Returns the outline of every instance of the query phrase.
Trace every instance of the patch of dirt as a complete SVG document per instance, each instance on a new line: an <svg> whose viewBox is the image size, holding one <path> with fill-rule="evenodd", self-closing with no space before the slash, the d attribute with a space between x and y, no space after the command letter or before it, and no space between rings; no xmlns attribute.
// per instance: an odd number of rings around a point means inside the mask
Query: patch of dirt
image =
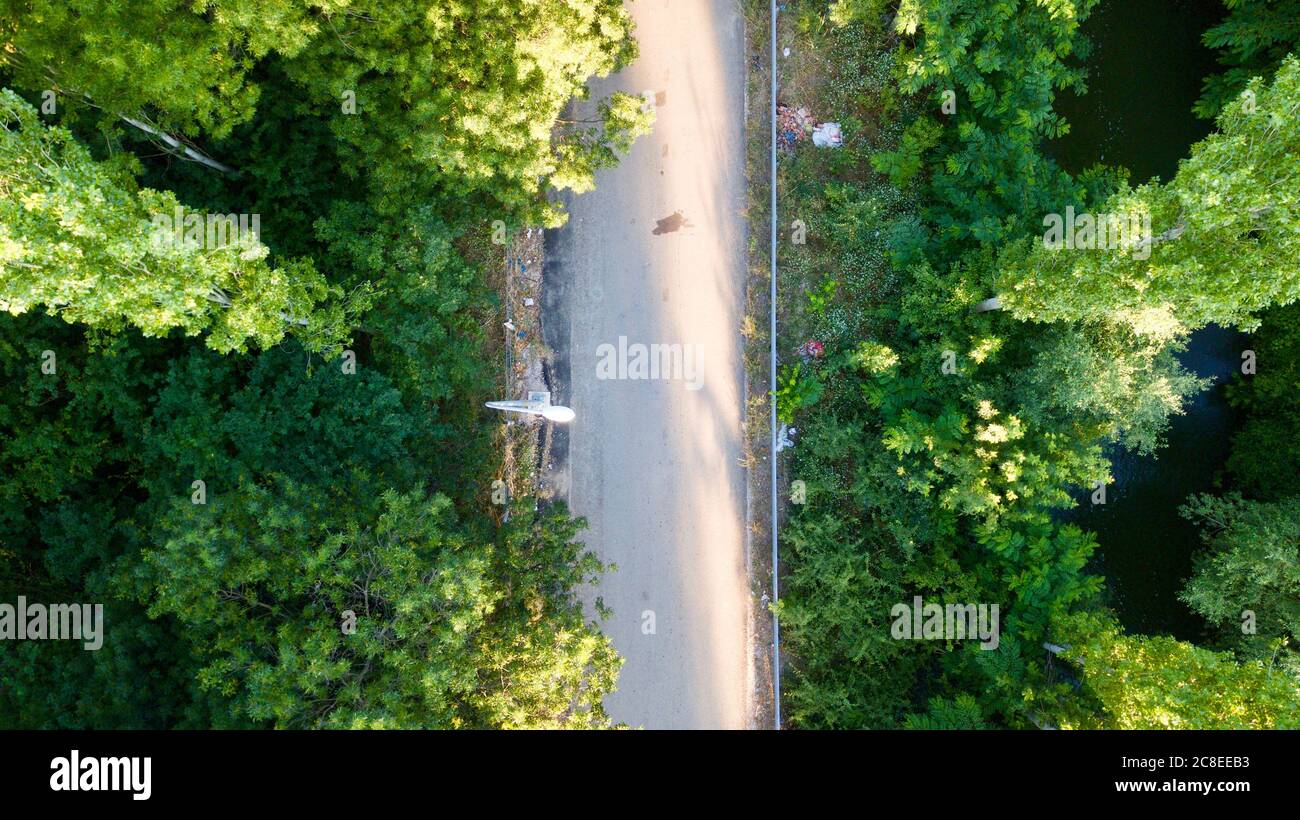
<svg viewBox="0 0 1300 820"><path fill-rule="evenodd" d="M524 400L531 393L549 391L547 370L551 352L544 344L541 327L541 289L544 254L543 231L539 227L519 231L507 246L504 263L504 289L505 320L502 326L507 376L505 400ZM502 415L504 447L502 473L510 499L530 494L542 501L551 500L547 482L540 479L547 471L554 426L534 417L510 413Z"/></svg>

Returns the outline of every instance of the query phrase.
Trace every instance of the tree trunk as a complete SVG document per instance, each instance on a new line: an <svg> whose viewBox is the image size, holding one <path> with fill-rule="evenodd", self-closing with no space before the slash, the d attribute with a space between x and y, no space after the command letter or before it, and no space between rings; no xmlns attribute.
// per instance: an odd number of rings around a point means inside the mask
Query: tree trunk
<svg viewBox="0 0 1300 820"><path fill-rule="evenodd" d="M235 169L221 163L189 146L182 143L174 137L159 130L150 125L123 114L118 114L122 120L135 127L157 137L174 150L178 149L187 158L211 168L226 173L234 173Z"/></svg>

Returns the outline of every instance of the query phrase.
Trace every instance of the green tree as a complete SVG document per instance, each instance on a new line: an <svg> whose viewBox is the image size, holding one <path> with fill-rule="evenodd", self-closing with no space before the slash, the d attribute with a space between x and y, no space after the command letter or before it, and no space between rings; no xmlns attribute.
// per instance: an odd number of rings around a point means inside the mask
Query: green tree
<svg viewBox="0 0 1300 820"><path fill-rule="evenodd" d="M156 121L164 129L196 134L200 131L220 137L253 116L260 92L252 71L259 60L274 51L287 56L298 52L340 12L346 13L349 0L206 0L199 4L175 0L134 0L129 5L95 0L1 0L0 11L0 63L9 66L19 84L34 91L54 90L59 107L100 106L115 116L121 114Z"/></svg>
<svg viewBox="0 0 1300 820"><path fill-rule="evenodd" d="M0 657L0 725L40 727L605 727L602 699L614 688L620 660L579 603L577 591L603 570L576 539L582 522L520 498L504 526L487 507L483 484L500 456L479 401L496 381L482 338L497 307L481 267L496 257L478 237L492 220L552 219L547 186L584 186L648 127L652 112L639 96L585 101L585 80L623 64L634 54L629 19L617 0L491 0L304 4L287 0L187 5L157 0L126 11L90 0L61 5L0 1L0 71L30 95L55 89L64 128L48 128L18 96L6 92L0 161L0 377L13 389L0 396L0 588L105 603L113 626L100 653L5 643ZM200 249L153 242L154 215L172 216L182 202L196 214L258 211L268 229L265 244ZM174 137L183 149L197 141L239 171L221 174L146 147ZM348 342L347 369L319 358ZM41 371L46 351L57 355L57 371ZM205 503L192 503L195 480L204 481Z"/></svg>
<svg viewBox="0 0 1300 820"><path fill-rule="evenodd" d="M924 537L910 525L921 518L922 498L905 492L891 473L891 464L877 455L878 449L864 413L847 402L833 400L818 408L817 423L807 428L797 447L791 473L806 483L806 503L791 508L790 519L782 531L783 565L788 568L779 609L784 640L798 661L785 677L783 695L786 713L795 725L812 728L852 728L893 726L909 706L915 679L936 651L932 644L893 640L890 631L892 605L909 599L908 576L933 563L942 566L946 555L930 557L918 544Z"/></svg>
<svg viewBox="0 0 1300 820"><path fill-rule="evenodd" d="M1062 727L1134 729L1255 729L1300 727L1300 682L1283 672L1252 661L1239 664L1229 654L1212 652L1169 637L1124 635L1116 623L1102 615L1091 614L1070 618L1061 630L1074 643L1061 654L1082 669L1085 690L1099 702L1102 713L1081 719L1077 724L1063 721Z"/></svg>
<svg viewBox="0 0 1300 820"><path fill-rule="evenodd" d="M570 517L564 504L534 513L534 500L526 497L515 501L510 519L498 535L494 559L494 578L503 595L492 618L476 643L479 686L470 700L480 725L502 728L605 728L612 725L603 708L603 699L614 691L622 661L607 638L588 620L576 591L593 582L607 569L575 539L587 522Z"/></svg>
<svg viewBox="0 0 1300 820"><path fill-rule="evenodd" d="M1073 423L1081 430L1117 441L1137 453L1152 454L1161 446L1172 415L1182 414L1186 400L1208 387L1212 380L1200 378L1182 368L1176 354L1183 349L1182 340L1156 341L1137 335L1121 324L1057 324L1032 328L1032 362L1010 374L1017 405L1026 419L1043 427Z"/></svg>
<svg viewBox="0 0 1300 820"><path fill-rule="evenodd" d="M38 307L69 321L116 332L130 325L149 335L163 335L176 328L191 336L206 332L206 344L222 352L276 344L291 332L314 350L335 348L347 338L348 329L340 292L328 285L309 260L294 260L279 268L267 262L267 250L256 238L241 234L237 240L208 248L208 214L197 213L203 235L176 240L174 229L192 230L190 224L175 225L175 214L183 209L173 194L137 188L124 162L96 162L66 129L44 126L33 108L8 89L0 93L0 308L17 315ZM160 219L170 228L159 230Z"/></svg>
<svg viewBox="0 0 1300 820"><path fill-rule="evenodd" d="M984 721L978 702L969 694L962 694L951 700L936 697L930 701L928 713L907 715L903 725L908 729L925 730L981 729L989 728Z"/></svg>
<svg viewBox="0 0 1300 820"><path fill-rule="evenodd" d="M223 703L198 691L192 679L196 668L172 622L149 620L140 606L116 598L108 588L113 563L139 547L140 530L129 521L142 496L132 479L139 432L145 427L157 369L173 354L176 342L119 335L88 342L83 328L37 313L0 318L0 379L8 388L0 394L0 600L13 602L19 594L38 602L91 602L104 604L105 627L99 651L85 652L79 643L59 641L0 642L0 726L11 728L81 728L92 726L153 729L229 725Z"/></svg>
<svg viewBox="0 0 1300 820"><path fill-rule="evenodd" d="M1224 72L1206 77L1203 92L1193 109L1200 117L1214 119L1228 102L1242 92L1253 77L1263 76L1267 79L1288 54L1295 51L1300 39L1300 4L1294 0L1223 0L1229 12L1222 21L1205 32L1201 39L1207 47L1220 49L1219 62L1226 67Z"/></svg>
<svg viewBox="0 0 1300 820"><path fill-rule="evenodd" d="M1246 414L1245 422L1234 435L1227 467L1236 488L1251 498L1273 500L1300 494L1300 452L1294 444L1300 437L1300 303L1271 309L1262 315L1261 326L1251 339L1250 345L1255 357L1256 373L1238 376L1226 387L1230 403Z"/></svg>
<svg viewBox="0 0 1300 820"><path fill-rule="evenodd" d="M607 641L585 623L566 583L548 586L556 570L518 564L459 528L447 497L387 491L371 503L358 504L355 496L275 477L265 485L245 484L226 494L219 505L199 506L182 499L172 506L132 583L147 588L150 616L175 616L204 663L197 681L231 699L236 710L254 722L289 728L391 728L596 727L608 725L600 703L612 686L617 663ZM524 546L517 537L510 546L546 567L556 567L553 545ZM585 582L598 566L569 546L568 557L576 559L574 578ZM522 540L548 538L540 532L558 520L542 518Z"/></svg>
<svg viewBox="0 0 1300 820"><path fill-rule="evenodd" d="M1194 497L1181 509L1184 516L1201 524L1206 548L1197 558L1194 573L1179 597L1218 629L1225 645L1243 658L1284 665L1300 680L1300 540L1300 496L1273 502L1248 501L1235 494L1221 498L1203 495Z"/></svg>
<svg viewBox="0 0 1300 820"><path fill-rule="evenodd" d="M363 509L311 486L280 478L264 486L245 484L224 493L219 504L200 506L177 500L159 529L158 544L142 555L151 617L175 616L204 662L197 680L232 700L235 709L252 721L296 728L347 728L452 727L458 723L457 701L474 688L470 643L494 604L485 556L448 529L449 500L390 493Z"/></svg>
<svg viewBox="0 0 1300 820"><path fill-rule="evenodd" d="M1101 210L1125 218L1134 215L1149 217L1153 237L1131 237L1128 246L1113 250L1073 250L1047 247L1045 242L1029 238L1013 245L999 260L1001 302L1018 318L1038 322L1119 320L1139 334L1165 339L1211 322L1254 328L1262 309L1300 299L1300 240L1294 228L1300 210L1300 61L1292 57L1283 65L1270 87L1256 80L1250 86L1258 99L1249 107L1242 98L1228 105L1218 117L1218 131L1193 147L1190 158L1182 162L1174 179L1166 185L1154 182L1114 194Z"/></svg>
<svg viewBox="0 0 1300 820"><path fill-rule="evenodd" d="M554 188L571 190L578 194L595 189L595 171L617 165L620 155L628 152L636 139L651 132L654 120L653 110L646 99L621 92L616 92L597 103L596 118L583 121L558 121L565 128L556 147L557 169L548 181Z"/></svg>
<svg viewBox="0 0 1300 820"><path fill-rule="evenodd" d="M904 50L898 66L899 83L904 93L928 92L933 107L954 106L952 125L932 171L929 213L942 239L951 244L968 238L990 243L1022 234L1035 214L1055 210L1082 197L1082 190L1060 168L1036 149L1039 141L1068 133L1068 123L1051 109L1056 91L1065 89L1084 90L1085 72L1071 61L1087 57L1088 43L1077 31L1097 0L904 0L899 6L894 28L911 42ZM905 177L932 138L921 132L894 152L882 153L876 167Z"/></svg>
<svg viewBox="0 0 1300 820"><path fill-rule="evenodd" d="M364 11L332 18L328 36L315 37L303 51L285 62L285 69L314 106L331 109L331 128L343 146L341 170L368 183L377 209L390 215L413 201L434 201L442 208L500 209L524 222L555 222L560 214L543 196L550 185L585 189L595 168L605 165L648 124L638 105L626 95L616 95L598 105L598 128L553 129L573 97L586 97L585 81L618 70L636 55L631 21L619 0L485 0L474 3L372 0ZM347 114L340 101L354 94L357 112Z"/></svg>
<svg viewBox="0 0 1300 820"><path fill-rule="evenodd" d="M339 146L339 170L364 184L383 213L396 215L412 202L434 202L449 213L455 208L496 209L520 222L556 222L561 214L544 196L550 186L587 190L595 170L607 166L649 127L650 115L639 98L617 93L597 104L592 127L568 127L560 115L575 97L585 98L588 77L611 74L636 56L631 21L619 0L484 0L471 5L451 0L329 0L307 3L296 0L211 1L195 6L172 0L152 0L126 8L103 0L60 2L5 0L0 6L0 52L19 85L34 93L55 89L69 107L92 105L148 131L171 150L183 150L202 133L220 141L254 119L267 77L282 69L307 107L326 116Z"/></svg>
<svg viewBox="0 0 1300 820"><path fill-rule="evenodd" d="M1021 324L996 312L972 315L969 307L988 272L983 256L974 254L942 275L927 264L915 266L900 307L902 323L897 335L908 343L898 348L899 366L874 374L861 394L881 415L883 447L897 458L899 476L905 476L911 491L929 495L942 507L985 522L1022 510L1072 507L1069 487L1087 487L1109 475L1097 441L1121 423L1113 418L1080 419L1071 408L1034 407L1036 419L1024 413L1027 376L1042 365L1033 358L1042 343Z"/></svg>

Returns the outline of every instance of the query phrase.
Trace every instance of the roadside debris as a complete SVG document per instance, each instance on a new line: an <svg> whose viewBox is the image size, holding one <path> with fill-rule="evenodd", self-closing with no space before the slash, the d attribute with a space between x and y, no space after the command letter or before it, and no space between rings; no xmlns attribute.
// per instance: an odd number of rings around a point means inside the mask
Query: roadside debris
<svg viewBox="0 0 1300 820"><path fill-rule="evenodd" d="M542 502L551 499L560 491L550 467L554 424L538 424L539 419L565 421L573 419L565 409L550 406L551 377L548 372L551 353L543 341L541 288L544 265L544 232L537 228L528 228L513 235L506 247L504 262L504 291L505 315L502 327L504 336L506 376L501 394L509 397L528 396L527 401L508 401L501 409L518 411L502 413L502 459L492 496L503 521L510 518L509 500L528 495Z"/></svg>
<svg viewBox="0 0 1300 820"><path fill-rule="evenodd" d="M794 445L793 437L797 435L797 428L791 427L784 423L782 423L778 432L776 448L776 452L781 452L786 449L792 448Z"/></svg>
<svg viewBox="0 0 1300 820"><path fill-rule="evenodd" d="M822 342L814 339L810 339L798 347L797 352L805 364L815 359L821 359L824 355L824 346Z"/></svg>
<svg viewBox="0 0 1300 820"><path fill-rule="evenodd" d="M818 124L813 130L812 139L815 146L821 148L840 148L843 142L842 131L839 123L831 122Z"/></svg>
<svg viewBox="0 0 1300 820"><path fill-rule="evenodd" d="M806 108L802 107L795 109L788 106L778 105L778 147L785 151L793 151L796 142L807 138L812 132L815 126L812 116Z"/></svg>
<svg viewBox="0 0 1300 820"><path fill-rule="evenodd" d="M797 142L810 138L815 146L821 148L840 148L843 142L842 129L840 124L836 122L817 123L806 107L795 108L778 104L777 115L778 148L783 151L792 152Z"/></svg>
<svg viewBox="0 0 1300 820"><path fill-rule="evenodd" d="M507 249L505 282L506 320L502 323L506 334L505 343L507 347L507 388L511 395L526 395L529 391L548 390L543 374L543 365L549 354L541 343L540 294L544 237L542 230L527 229L515 235Z"/></svg>

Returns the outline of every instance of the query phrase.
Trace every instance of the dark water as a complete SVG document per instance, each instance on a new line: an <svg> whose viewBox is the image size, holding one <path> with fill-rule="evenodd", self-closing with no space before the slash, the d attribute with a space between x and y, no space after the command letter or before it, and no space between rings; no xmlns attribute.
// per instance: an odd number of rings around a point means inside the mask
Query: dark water
<svg viewBox="0 0 1300 820"><path fill-rule="evenodd" d="M1222 386L1236 369L1244 345L1241 333L1211 325L1193 334L1188 351L1180 357L1185 367L1204 377L1214 377L1215 384L1186 405L1185 415L1172 418L1166 446L1151 457L1137 457L1117 447L1110 452L1115 483L1108 487L1105 505L1093 505L1087 494L1069 518L1098 535L1099 549L1093 569L1105 575L1111 603L1127 630L1149 634L1171 634L1183 640L1197 640L1204 627L1203 621L1176 598L1192 570L1192 555L1200 543L1197 529L1177 512L1190 494L1216 490L1215 479L1227 458L1230 438L1237 425L1236 415L1223 399Z"/></svg>
<svg viewBox="0 0 1300 820"><path fill-rule="evenodd" d="M1201 35L1225 16L1222 0L1103 0L1082 27L1094 46L1088 61L1088 94L1079 96L1069 93L1059 95L1055 107L1071 124L1071 132L1049 149L1067 169L1076 172L1098 162L1124 166L1132 172L1131 183L1138 184L1156 176L1168 181L1192 144L1210 133L1213 124L1192 115L1191 108L1200 93L1203 78L1217 70L1215 54L1200 44Z"/></svg>
<svg viewBox="0 0 1300 820"><path fill-rule="evenodd" d="M1205 625L1176 598L1191 570L1192 555L1200 544L1196 529L1177 514L1189 494L1215 490L1214 482L1227 457L1230 437L1238 422L1223 398L1223 384L1238 367L1246 336L1214 325L1193 334L1182 364L1202 376L1215 377L1215 384L1186 407L1186 414L1172 419L1167 446L1151 457L1137 457L1117 448L1111 454L1116 483L1107 488L1107 504L1094 506L1086 495L1070 518L1098 535L1100 547L1095 568L1106 576L1113 606L1128 630L1151 634L1171 634L1181 639L1197 639ZM1204 77L1216 69L1214 55L1200 44L1200 35L1224 16L1221 0L1109 0L1098 7L1083 29L1093 39L1088 95L1062 95L1057 106L1072 124L1072 132L1049 148L1063 166L1074 173L1098 162L1130 168L1134 185L1156 176L1169 181L1192 144L1208 134L1212 125L1190 113Z"/></svg>

